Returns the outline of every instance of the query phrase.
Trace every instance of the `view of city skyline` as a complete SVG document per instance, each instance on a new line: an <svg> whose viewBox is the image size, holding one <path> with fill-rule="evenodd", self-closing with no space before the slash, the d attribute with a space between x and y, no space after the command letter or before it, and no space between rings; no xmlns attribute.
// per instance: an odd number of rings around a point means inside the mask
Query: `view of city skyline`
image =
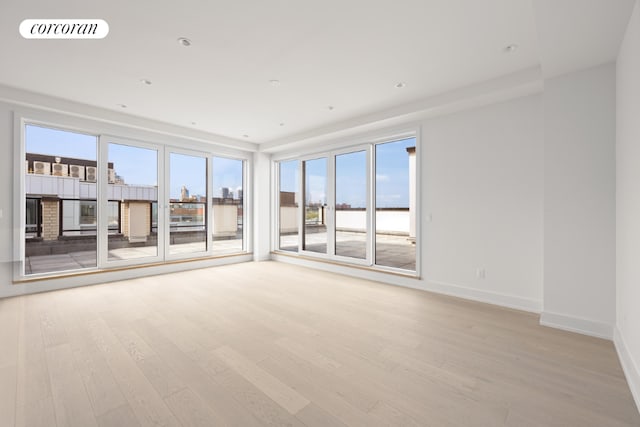
<svg viewBox="0 0 640 427"><path fill-rule="evenodd" d="M415 146L417 140L414 137L376 145L376 204L378 208L409 208L409 156L406 149ZM357 208L366 207L366 158L363 151L357 151L349 154L338 155L336 161L336 205L342 204ZM307 201L311 203L326 203L327 169L326 162L311 160L306 163L308 180L307 185ZM289 192L298 192L299 182L298 161L282 161L280 165L280 191Z"/></svg>
<svg viewBox="0 0 640 427"><path fill-rule="evenodd" d="M25 132L25 147L27 152L31 153L96 161L98 138L92 135L32 125L27 125ZM108 161L113 163L115 172L127 185L139 185L158 186L157 170L158 158L158 150L113 143L109 143ZM187 187L191 196L205 196L207 187L206 178L206 158L174 153L170 153L170 179L169 198L176 200L180 199L182 186ZM242 187L242 160L213 157L213 186L212 197L222 197L225 187L237 198Z"/></svg>

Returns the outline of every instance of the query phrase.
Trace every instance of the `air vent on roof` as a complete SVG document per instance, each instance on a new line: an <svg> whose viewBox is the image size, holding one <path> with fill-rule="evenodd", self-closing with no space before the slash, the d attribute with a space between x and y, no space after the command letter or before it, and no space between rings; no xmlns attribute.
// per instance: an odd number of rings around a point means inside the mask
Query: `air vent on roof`
<svg viewBox="0 0 640 427"><path fill-rule="evenodd" d="M78 178L81 180L85 180L85 168L84 166L76 165L70 165L69 168L69 174L71 177Z"/></svg>
<svg viewBox="0 0 640 427"><path fill-rule="evenodd" d="M51 164L48 162L34 161L34 174L50 175L51 173L51 168L50 170Z"/></svg>
<svg viewBox="0 0 640 427"><path fill-rule="evenodd" d="M86 168L86 181L92 182L96 182L97 170L97 168L96 167L88 166Z"/></svg>
<svg viewBox="0 0 640 427"><path fill-rule="evenodd" d="M66 164L55 163L51 165L52 167L52 175L57 176L68 176L68 165Z"/></svg>

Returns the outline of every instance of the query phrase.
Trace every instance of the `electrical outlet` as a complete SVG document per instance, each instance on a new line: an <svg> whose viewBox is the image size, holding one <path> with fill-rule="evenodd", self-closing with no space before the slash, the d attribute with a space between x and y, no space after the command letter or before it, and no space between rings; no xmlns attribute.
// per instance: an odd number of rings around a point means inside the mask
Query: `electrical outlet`
<svg viewBox="0 0 640 427"><path fill-rule="evenodd" d="M484 268L477 268L476 273L477 278L479 279L483 279L486 277L486 273Z"/></svg>

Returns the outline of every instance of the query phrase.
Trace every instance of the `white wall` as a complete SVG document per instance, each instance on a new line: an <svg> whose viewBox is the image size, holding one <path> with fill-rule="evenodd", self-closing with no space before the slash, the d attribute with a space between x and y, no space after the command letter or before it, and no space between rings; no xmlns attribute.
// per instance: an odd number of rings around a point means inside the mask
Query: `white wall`
<svg viewBox="0 0 640 427"><path fill-rule="evenodd" d="M271 247L270 240L272 224L271 223L271 211L270 188L271 179L270 164L270 156L264 153L256 152L254 155L253 187L254 195L254 203L252 209L254 209L254 240L254 244L253 249L255 261L261 261L270 259L270 251Z"/></svg>
<svg viewBox="0 0 640 427"><path fill-rule="evenodd" d="M617 178L616 204L617 208L617 247L617 328L615 340L628 381L637 403L640 408L640 238L640 44L640 3L636 3L617 61L617 140L616 144Z"/></svg>
<svg viewBox="0 0 640 427"><path fill-rule="evenodd" d="M474 298L531 310L540 310L542 301L542 205L543 137L541 115L542 99L539 94L425 121L422 125L422 209L423 275L428 283L439 286L437 290ZM477 278L477 269L485 269L485 279ZM432 222L424 221L431 215Z"/></svg>
<svg viewBox="0 0 640 427"><path fill-rule="evenodd" d="M420 121L421 144L418 148L421 176L421 218L416 218L420 225L422 247L420 280L408 279L372 272L331 266L333 270L367 278L533 311L542 309L543 159L542 96L538 94ZM305 262L287 257L275 257L280 260L299 263ZM485 278L477 278L477 269L485 270ZM307 262L320 269L326 266Z"/></svg>
<svg viewBox="0 0 640 427"><path fill-rule="evenodd" d="M13 115L8 105L0 102L0 146L2 149L2 155L0 155L0 209L2 213L0 220L0 259L0 297L13 293L12 284L12 277L13 237L13 185L14 181L13 168L13 152L14 148L13 141Z"/></svg>
<svg viewBox="0 0 640 427"><path fill-rule="evenodd" d="M615 316L615 68L612 63L602 66L558 77L545 81L544 102L545 153L544 206L544 311L541 317L541 323L594 335L611 338Z"/></svg>

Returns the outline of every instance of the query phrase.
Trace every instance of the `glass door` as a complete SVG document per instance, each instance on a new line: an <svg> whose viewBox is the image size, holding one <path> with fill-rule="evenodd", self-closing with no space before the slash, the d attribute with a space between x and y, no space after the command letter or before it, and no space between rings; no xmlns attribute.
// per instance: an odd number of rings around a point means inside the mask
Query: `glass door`
<svg viewBox="0 0 640 427"><path fill-rule="evenodd" d="M327 191L329 187L328 182L328 157L322 157L302 161L303 179L304 217L302 223L302 251L323 254L327 254L328 244L328 223L330 218Z"/></svg>
<svg viewBox="0 0 640 427"><path fill-rule="evenodd" d="M418 208L416 136L408 136L403 138L383 140L295 159L280 160L277 165L277 222L275 250L286 251L403 273L417 272L417 250L416 239L419 234Z"/></svg>
<svg viewBox="0 0 640 427"><path fill-rule="evenodd" d="M244 191L245 161L237 159L214 156L212 160L213 183L212 212L212 250L214 255L224 255L242 253L245 249L245 208Z"/></svg>
<svg viewBox="0 0 640 427"><path fill-rule="evenodd" d="M375 226L371 228L375 231L375 265L384 268L412 271L416 271L416 170L415 166L416 158L416 141L415 137L376 144L375 149Z"/></svg>
<svg viewBox="0 0 640 427"><path fill-rule="evenodd" d="M361 264L369 263L370 255L372 220L369 207L371 198L369 193L371 188L368 177L370 169L370 147L363 146L341 151L332 152L320 157L316 156L302 161L302 185L304 206L301 230L301 252L336 259L340 258ZM280 221L284 220L281 213Z"/></svg>
<svg viewBox="0 0 640 427"><path fill-rule="evenodd" d="M169 212L168 243L167 256L173 258L189 257L193 254L207 252L209 246L208 231L209 220L207 175L208 165L208 160L206 156L181 150L171 149L168 156L168 186Z"/></svg>
<svg viewBox="0 0 640 427"><path fill-rule="evenodd" d="M360 260L367 260L370 238L368 233L370 220L369 199L369 192L370 186L368 180L369 169L368 164L369 160L368 149L366 148L361 150L335 154L335 200L333 212L335 216L334 222L335 226L334 234L335 252L336 257L343 257Z"/></svg>
<svg viewBox="0 0 640 427"><path fill-rule="evenodd" d="M104 198L100 200L102 217L106 219L103 223L103 230L107 236L106 249L103 253L104 263L110 266L129 265L137 263L154 261L162 259L162 251L163 239L157 230L160 174L159 162L162 158L162 152L156 147L142 143L103 136L106 142L101 149L106 158L106 167L102 173L107 178L102 180ZM87 180L91 171L86 167ZM85 210L90 211L91 206L84 206Z"/></svg>

